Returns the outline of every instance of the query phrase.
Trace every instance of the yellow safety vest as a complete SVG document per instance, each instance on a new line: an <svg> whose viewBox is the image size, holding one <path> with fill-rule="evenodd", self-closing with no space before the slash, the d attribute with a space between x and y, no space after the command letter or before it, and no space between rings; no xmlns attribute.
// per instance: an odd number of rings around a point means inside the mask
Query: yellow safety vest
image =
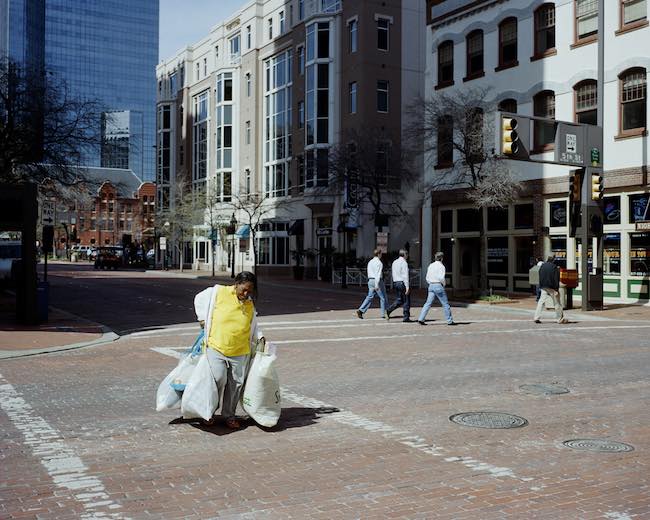
<svg viewBox="0 0 650 520"><path fill-rule="evenodd" d="M254 307L251 301L240 302L236 295L235 286L223 287L218 290L211 318L211 325L207 343L209 347L227 356L232 357L250 354L250 332L254 311Z"/></svg>

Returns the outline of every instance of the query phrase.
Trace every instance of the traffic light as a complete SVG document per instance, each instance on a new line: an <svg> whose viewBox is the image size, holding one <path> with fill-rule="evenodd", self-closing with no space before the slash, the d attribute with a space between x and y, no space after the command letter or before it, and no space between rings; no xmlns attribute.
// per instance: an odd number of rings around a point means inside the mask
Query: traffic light
<svg viewBox="0 0 650 520"><path fill-rule="evenodd" d="M502 122L502 153L511 156L517 154L520 146L519 137L517 130L518 122L514 117L502 116L501 120Z"/></svg>
<svg viewBox="0 0 650 520"><path fill-rule="evenodd" d="M569 182L569 197L571 202L580 202L581 198L582 175L580 171L575 171L570 175Z"/></svg>
<svg viewBox="0 0 650 520"><path fill-rule="evenodd" d="M593 173L591 179L591 196L592 200L597 201L601 200L603 197L604 186L603 181L603 176L599 174Z"/></svg>

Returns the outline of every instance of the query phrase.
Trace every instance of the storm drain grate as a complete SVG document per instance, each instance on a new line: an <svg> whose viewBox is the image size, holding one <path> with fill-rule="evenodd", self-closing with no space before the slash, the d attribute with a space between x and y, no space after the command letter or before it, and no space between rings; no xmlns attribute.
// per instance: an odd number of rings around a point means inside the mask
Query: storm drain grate
<svg viewBox="0 0 650 520"><path fill-rule="evenodd" d="M635 450L633 446L620 442L601 439L573 439L562 442L564 445L572 449L584 451L590 451L612 453L630 452Z"/></svg>
<svg viewBox="0 0 650 520"><path fill-rule="evenodd" d="M523 427L527 425L528 421L521 417L507 413L495 412L466 412L453 415L449 418L452 422L465 426L494 429L506 429Z"/></svg>
<svg viewBox="0 0 650 520"><path fill-rule="evenodd" d="M519 388L526 393L536 395L559 395L569 393L568 389L560 385L553 383L547 384L542 383L538 384L529 384L521 385Z"/></svg>

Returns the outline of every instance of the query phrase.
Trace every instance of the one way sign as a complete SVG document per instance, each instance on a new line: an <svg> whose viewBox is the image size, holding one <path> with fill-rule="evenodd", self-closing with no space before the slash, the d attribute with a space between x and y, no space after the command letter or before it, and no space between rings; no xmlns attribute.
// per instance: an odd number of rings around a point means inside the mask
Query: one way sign
<svg viewBox="0 0 650 520"><path fill-rule="evenodd" d="M55 206L54 202L50 201L43 201L41 208L41 220L44 225L54 225L55 219Z"/></svg>

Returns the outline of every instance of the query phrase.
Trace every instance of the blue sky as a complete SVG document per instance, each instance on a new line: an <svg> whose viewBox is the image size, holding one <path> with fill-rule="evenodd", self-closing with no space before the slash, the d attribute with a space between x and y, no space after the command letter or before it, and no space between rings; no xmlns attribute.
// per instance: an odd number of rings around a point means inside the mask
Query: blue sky
<svg viewBox="0 0 650 520"><path fill-rule="evenodd" d="M208 34L210 28L231 15L247 2L246 0L160 0L160 29L159 60L169 58L176 52L187 45L199 40Z"/></svg>

